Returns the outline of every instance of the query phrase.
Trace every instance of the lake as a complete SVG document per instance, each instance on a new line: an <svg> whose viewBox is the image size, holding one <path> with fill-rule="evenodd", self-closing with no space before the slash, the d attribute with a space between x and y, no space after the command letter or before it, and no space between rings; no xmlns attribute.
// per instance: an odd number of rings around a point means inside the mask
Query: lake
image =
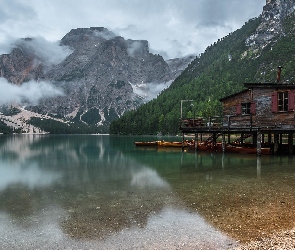
<svg viewBox="0 0 295 250"><path fill-rule="evenodd" d="M155 137L91 135L18 135L10 136L0 135L0 249L202 249L233 249L237 244L257 239L278 230L293 229L295 220L295 162L293 156L264 156L199 152L195 153L183 152L179 149L140 148L134 146L134 141L146 141L160 139L181 141L181 137Z"/></svg>

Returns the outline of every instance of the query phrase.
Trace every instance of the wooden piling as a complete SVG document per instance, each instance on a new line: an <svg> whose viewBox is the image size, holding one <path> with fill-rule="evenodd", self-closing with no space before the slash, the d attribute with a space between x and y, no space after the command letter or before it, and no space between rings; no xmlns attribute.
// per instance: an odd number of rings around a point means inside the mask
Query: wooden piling
<svg viewBox="0 0 295 250"><path fill-rule="evenodd" d="M280 134L274 133L274 155L277 155L278 154L279 142L279 135Z"/></svg>
<svg viewBox="0 0 295 250"><path fill-rule="evenodd" d="M256 135L257 141L256 139L257 154L259 156L261 156L261 131L259 130L258 129Z"/></svg>
<svg viewBox="0 0 295 250"><path fill-rule="evenodd" d="M225 152L225 135L222 131L222 152Z"/></svg>
<svg viewBox="0 0 295 250"><path fill-rule="evenodd" d="M289 153L290 154L292 155L293 153L293 133L290 132L288 135L288 139Z"/></svg>
<svg viewBox="0 0 295 250"><path fill-rule="evenodd" d="M182 151L184 151L184 131L182 134Z"/></svg>

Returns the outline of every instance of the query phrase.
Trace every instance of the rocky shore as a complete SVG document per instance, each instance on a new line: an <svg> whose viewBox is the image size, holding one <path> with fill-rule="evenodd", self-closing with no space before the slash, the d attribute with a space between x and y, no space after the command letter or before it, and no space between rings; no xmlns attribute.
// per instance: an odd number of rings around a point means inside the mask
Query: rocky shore
<svg viewBox="0 0 295 250"><path fill-rule="evenodd" d="M260 250L265 249L270 250L268 249L277 250L287 249L285 250L295 249L295 227L294 229L286 231L275 233L273 235L267 236L264 237L250 242L234 248L232 249L236 250Z"/></svg>

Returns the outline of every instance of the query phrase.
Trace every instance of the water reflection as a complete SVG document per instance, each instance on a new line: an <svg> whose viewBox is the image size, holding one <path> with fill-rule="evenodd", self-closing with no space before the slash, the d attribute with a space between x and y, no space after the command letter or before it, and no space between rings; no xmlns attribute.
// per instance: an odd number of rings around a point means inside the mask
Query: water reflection
<svg viewBox="0 0 295 250"><path fill-rule="evenodd" d="M146 227L141 229L135 227L123 230L120 234L116 234L105 241L104 245L105 249L185 249L228 249L229 246L233 247L234 242L225 235L219 232L212 227L201 217L197 214L184 210L172 209L166 207L158 213L149 217ZM127 246L123 243L127 241Z"/></svg>
<svg viewBox="0 0 295 250"><path fill-rule="evenodd" d="M131 184L132 186L136 186L140 188L169 188L169 186L168 182L167 182L158 176L157 172L148 168L144 168L137 172L133 173L132 175Z"/></svg>
<svg viewBox="0 0 295 250"><path fill-rule="evenodd" d="M39 212L21 221L14 218L12 218L5 213L0 213L0 219L1 223L0 230L0 249L66 249L66 247L69 249L67 245L62 243L69 243L69 241L59 226L61 219L64 218L64 210L57 207L53 207L48 204L48 207L39 211ZM60 247L63 245L65 247Z"/></svg>
<svg viewBox="0 0 295 250"><path fill-rule="evenodd" d="M36 162L22 163L22 164L14 162L9 164L2 161L1 165L0 171L1 175L0 176L0 191L5 189L9 186L14 185L14 186L19 185L25 186L30 189L44 187L49 186L53 183L61 178L61 173L49 171L45 169L41 170Z"/></svg>
<svg viewBox="0 0 295 250"><path fill-rule="evenodd" d="M294 157L282 157L268 156L258 157L251 155L237 155L227 154L203 155L201 154L197 156L197 164L191 165L190 168L182 166L181 171L181 177L184 181L180 186L177 182L173 183L170 181L171 187L182 199L188 206L194 208L211 223L222 231L243 242L256 239L275 232L275 231L292 229L295 222L294 216L295 200L294 196L295 184L295 178Z"/></svg>
<svg viewBox="0 0 295 250"><path fill-rule="evenodd" d="M105 239L104 243L123 240L121 234L130 237L138 232L152 239L158 235L157 230L152 225L164 223L162 219L183 218L184 226L178 220L172 225L167 223L167 230L163 230L163 239L171 234L179 235L171 238L183 237L184 242L189 242L185 235L196 238L207 233L214 236L209 240L225 242L215 234L217 229L238 240L249 240L272 230L290 227L294 223L295 199L292 194L295 189L295 178L294 159L289 157L275 157L263 156L258 158L254 155L212 154L201 153L191 154L175 150L138 149L134 147L133 142L137 138L127 137L95 136L0 136L0 200L1 230L8 229L8 238L12 239L14 230L23 232L24 228L31 228L27 232L33 233L39 226L46 227L47 219L43 218L45 212L52 222L48 230L63 234L60 241L70 244L92 244L92 240ZM191 229L195 227L204 228L204 232ZM45 240L42 235L39 241Z"/></svg>
<svg viewBox="0 0 295 250"><path fill-rule="evenodd" d="M156 157L149 158L148 162L142 161L142 155L132 155L133 147L126 147L123 141L116 143L116 147L112 147L109 142L110 137L82 136L42 136L38 137L19 136L5 137L5 143L1 142L0 169L1 174L0 197L0 208L2 219L1 229L8 232L7 239L21 241L20 237L16 237L11 232L18 232L21 238L36 240L41 244L45 240L42 235L38 239L30 235L41 228L46 236L50 230L54 231L53 235L63 232L62 241L69 241L71 237L85 240L106 238L123 230L132 230L136 229L144 230L148 227L150 218L156 215L168 207L174 208L183 207L183 203L171 190L169 182L160 176L156 168L151 168ZM162 168L170 171L171 162L167 161L169 156L162 155L160 160ZM51 223L46 223L49 216Z"/></svg>
<svg viewBox="0 0 295 250"><path fill-rule="evenodd" d="M226 235L221 233L206 223L204 219L198 215L185 210L174 209L166 207L157 214L150 215L144 228L141 228L135 225L129 228L124 229L118 233L115 233L103 241L99 241L95 239L85 241L85 240L74 239L64 234L58 226L57 212L61 214L64 212L56 208L46 211L39 215L42 220L37 217L31 218L36 221L35 226L23 228L10 222L12 221L4 215L0 213L0 220L3 222L0 228L0 246L4 249L100 249L107 249L111 250L120 249L206 249L210 250L227 249L236 245L236 243L229 239Z"/></svg>

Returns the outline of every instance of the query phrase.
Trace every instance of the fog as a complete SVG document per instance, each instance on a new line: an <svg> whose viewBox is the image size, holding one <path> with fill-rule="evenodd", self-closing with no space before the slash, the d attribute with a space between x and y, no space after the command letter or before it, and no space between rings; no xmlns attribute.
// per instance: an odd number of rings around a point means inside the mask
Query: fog
<svg viewBox="0 0 295 250"><path fill-rule="evenodd" d="M45 65L49 66L53 64L57 64L63 61L66 57L72 53L72 51L66 46L61 46L60 47L59 42L50 42L41 37L35 37L37 38L27 39L20 39L16 41L13 47L20 46L25 48L32 53L39 59L45 63Z"/></svg>
<svg viewBox="0 0 295 250"><path fill-rule="evenodd" d="M107 40L113 39L113 38L117 36L112 32L110 31L101 31L95 30L94 33L95 36L101 37Z"/></svg>
<svg viewBox="0 0 295 250"><path fill-rule="evenodd" d="M135 85L131 84L134 93L144 98L145 101L149 101L157 97L160 93L162 91L167 88L171 85L172 81L167 81L169 82L161 83L146 83L137 84Z"/></svg>
<svg viewBox="0 0 295 250"><path fill-rule="evenodd" d="M20 86L9 83L5 78L0 78L0 90L1 88L0 97L0 105L8 104L13 103L21 104L26 103L32 105L37 105L40 100L46 98L50 98L64 95L63 94L63 91L51 83L43 81L37 82L32 80L21 85Z"/></svg>
<svg viewBox="0 0 295 250"><path fill-rule="evenodd" d="M1 2L0 15L0 50L6 48L10 36L20 38L41 36L50 41L58 41L72 29L80 27L105 27L126 39L141 40L149 40L151 50L167 59L179 57L191 54L199 54L204 52L205 48L219 39L241 27L248 20L262 13L262 9L266 2L265 0L185 0L160 0L156 1L136 0L114 0L104 1L86 0L82 1L74 0L52 0L48 1L32 0L28 1L22 0L5 0Z"/></svg>
<svg viewBox="0 0 295 250"><path fill-rule="evenodd" d="M143 46L142 42L138 41L132 41L134 42L129 42L127 50L128 55L132 57L136 54L134 53L139 53L143 47Z"/></svg>

